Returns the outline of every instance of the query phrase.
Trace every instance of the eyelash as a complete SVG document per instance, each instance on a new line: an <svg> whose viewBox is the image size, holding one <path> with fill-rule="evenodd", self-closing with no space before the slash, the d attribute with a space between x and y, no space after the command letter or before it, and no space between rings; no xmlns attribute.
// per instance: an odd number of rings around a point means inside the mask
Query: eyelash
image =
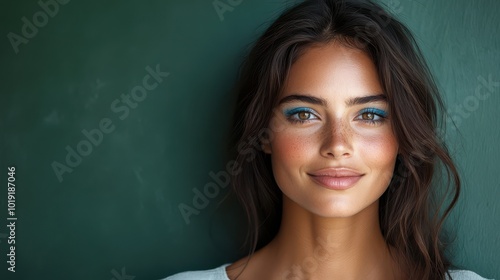
<svg viewBox="0 0 500 280"><path fill-rule="evenodd" d="M370 125L376 125L385 122L388 114L383 110L375 108L365 108L359 112L355 119L366 123ZM298 123L302 124L310 121L315 119L302 120L294 117L294 116L304 112L316 117L316 119L320 119L316 115L315 111L311 109L303 107L298 107L300 108L295 108L285 111L285 115L288 121L292 123ZM364 114L372 114L379 119L369 120L364 120L359 118Z"/></svg>
<svg viewBox="0 0 500 280"><path fill-rule="evenodd" d="M302 107L298 107L300 108L296 108L290 109L285 111L285 115L288 121L289 121L292 123L300 123L302 124L308 122L313 119L304 120L301 120L292 116L294 116L304 112L310 114L310 116L316 116L317 119L317 117L315 111L311 109Z"/></svg>
<svg viewBox="0 0 500 280"><path fill-rule="evenodd" d="M387 119L388 114L383 110L375 108L365 108L359 112L357 119L364 114L372 114L378 117L378 119L374 120L362 120L362 121L367 123L373 125L379 124L385 122Z"/></svg>

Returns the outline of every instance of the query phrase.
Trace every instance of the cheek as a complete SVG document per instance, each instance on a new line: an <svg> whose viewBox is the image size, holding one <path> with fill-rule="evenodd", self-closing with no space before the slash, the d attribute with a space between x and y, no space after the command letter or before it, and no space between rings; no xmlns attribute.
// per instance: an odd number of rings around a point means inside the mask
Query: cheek
<svg viewBox="0 0 500 280"><path fill-rule="evenodd" d="M302 135L294 133L284 131L279 133L271 143L272 147L272 155L273 161L281 162L279 164L287 165L301 162L309 156L313 155L310 136Z"/></svg>
<svg viewBox="0 0 500 280"><path fill-rule="evenodd" d="M382 176L389 181L392 176L398 151L398 145L394 135L390 130L385 132L369 136L359 137L358 149L361 158L366 166L370 168L374 172L378 172L378 176Z"/></svg>

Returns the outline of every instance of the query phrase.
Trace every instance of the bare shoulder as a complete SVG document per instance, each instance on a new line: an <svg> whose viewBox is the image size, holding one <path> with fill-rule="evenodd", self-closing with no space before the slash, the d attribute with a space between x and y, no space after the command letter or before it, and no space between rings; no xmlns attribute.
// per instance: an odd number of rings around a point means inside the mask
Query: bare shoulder
<svg viewBox="0 0 500 280"><path fill-rule="evenodd" d="M450 270L449 273L450 271L451 280L489 280L486 278L484 278L474 272L466 270Z"/></svg>

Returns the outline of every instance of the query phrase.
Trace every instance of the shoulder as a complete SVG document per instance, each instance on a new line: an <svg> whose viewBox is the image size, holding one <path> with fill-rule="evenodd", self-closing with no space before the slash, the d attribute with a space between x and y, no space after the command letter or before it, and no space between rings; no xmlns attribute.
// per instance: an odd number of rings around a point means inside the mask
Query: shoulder
<svg viewBox="0 0 500 280"><path fill-rule="evenodd" d="M449 273L450 271L451 280L486 280L486 279L471 271L465 270L450 270Z"/></svg>
<svg viewBox="0 0 500 280"><path fill-rule="evenodd" d="M178 273L163 279L164 280L230 280L228 279L225 268L230 264L224 264L224 265L211 269L207 270L189 271Z"/></svg>

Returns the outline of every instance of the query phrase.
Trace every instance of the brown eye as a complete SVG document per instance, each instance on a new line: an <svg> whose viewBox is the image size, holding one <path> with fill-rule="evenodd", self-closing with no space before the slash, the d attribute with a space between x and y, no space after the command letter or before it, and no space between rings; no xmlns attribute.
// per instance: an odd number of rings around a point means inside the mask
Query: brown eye
<svg viewBox="0 0 500 280"><path fill-rule="evenodd" d="M307 112L299 112L298 114L298 118L301 120L308 120L310 117L311 113Z"/></svg>
<svg viewBox="0 0 500 280"><path fill-rule="evenodd" d="M363 113L362 115L362 119L365 120L373 120L375 116L373 113Z"/></svg>
<svg viewBox="0 0 500 280"><path fill-rule="evenodd" d="M370 125L380 124L386 121L388 115L384 110L376 108L368 108L364 109L357 115L355 119Z"/></svg>

